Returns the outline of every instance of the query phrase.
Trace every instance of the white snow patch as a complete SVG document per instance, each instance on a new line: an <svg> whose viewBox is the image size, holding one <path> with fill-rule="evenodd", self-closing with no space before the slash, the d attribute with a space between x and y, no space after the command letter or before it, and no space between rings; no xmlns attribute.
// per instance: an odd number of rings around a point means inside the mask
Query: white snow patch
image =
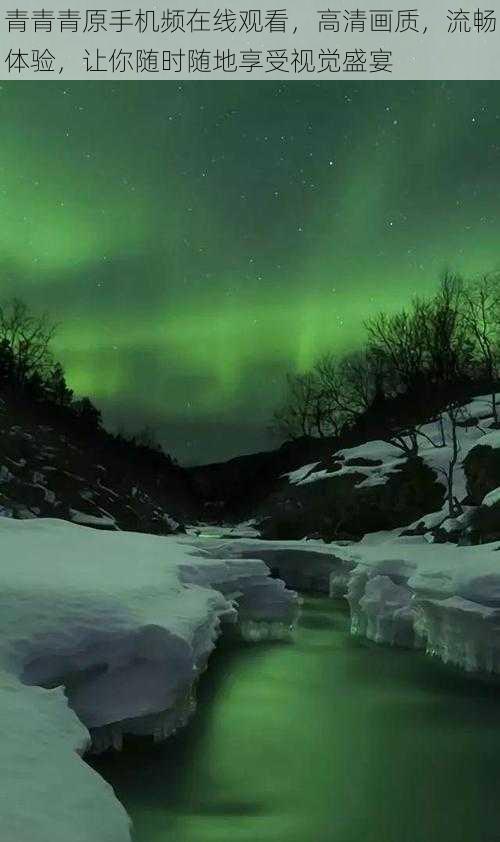
<svg viewBox="0 0 500 842"><path fill-rule="evenodd" d="M6 466L2 465L1 467L0 465L0 483L6 483L14 479L13 475Z"/></svg>
<svg viewBox="0 0 500 842"><path fill-rule="evenodd" d="M185 526L186 534L202 538L218 539L221 538L259 538L260 532L256 526L256 522L253 518L237 524L227 524L217 525L201 522L191 525Z"/></svg>
<svg viewBox="0 0 500 842"><path fill-rule="evenodd" d="M493 506L500 501L500 487L497 488L488 493L484 498L482 502L482 505L489 507Z"/></svg>
<svg viewBox="0 0 500 842"><path fill-rule="evenodd" d="M281 476L288 477L290 484L296 484L300 482L320 464L319 462L314 462L301 467L299 469L286 473Z"/></svg>
<svg viewBox="0 0 500 842"><path fill-rule="evenodd" d="M108 515L98 516L93 515L71 508L70 511L70 516L73 523L90 526L115 527L116 529L116 522L114 518Z"/></svg>
<svg viewBox="0 0 500 842"><path fill-rule="evenodd" d="M478 443L482 446L491 447L492 449L496 449L500 448L500 430L495 430L481 437Z"/></svg>

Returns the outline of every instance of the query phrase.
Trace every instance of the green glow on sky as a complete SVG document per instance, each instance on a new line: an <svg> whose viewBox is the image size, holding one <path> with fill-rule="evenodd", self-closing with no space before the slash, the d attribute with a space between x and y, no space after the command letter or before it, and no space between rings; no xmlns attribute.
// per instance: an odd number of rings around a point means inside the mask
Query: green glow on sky
<svg viewBox="0 0 500 842"><path fill-rule="evenodd" d="M499 268L500 102L498 83L288 83L29 83L11 82L0 90L1 149L0 186L0 286L5 295L21 294L37 307L48 307L61 324L56 349L66 366L72 388L96 399L109 422L137 428L149 422L157 426L167 448L182 460L201 461L270 445L265 431L287 371L303 371L325 350L348 350L362 339L364 319L373 312L403 305L415 293L431 290L445 266L471 274Z"/></svg>

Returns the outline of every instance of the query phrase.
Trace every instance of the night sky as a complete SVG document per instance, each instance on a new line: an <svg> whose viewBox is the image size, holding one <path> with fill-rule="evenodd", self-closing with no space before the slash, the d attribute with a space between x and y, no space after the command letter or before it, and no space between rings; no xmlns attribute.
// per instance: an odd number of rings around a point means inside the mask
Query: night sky
<svg viewBox="0 0 500 842"><path fill-rule="evenodd" d="M322 351L350 349L362 339L364 318L377 310L402 306L415 292L431 291L444 267L472 274L500 268L500 83L319 82L201 82L4 83L0 90L1 149L0 162L0 292L4 298L16 293L37 308L48 308L61 325L55 349L67 369L69 383L78 393L89 394L103 411L107 425L135 430L149 424L156 428L167 451L184 463L209 461L273 445L266 428L282 392L285 372L305 370Z"/></svg>

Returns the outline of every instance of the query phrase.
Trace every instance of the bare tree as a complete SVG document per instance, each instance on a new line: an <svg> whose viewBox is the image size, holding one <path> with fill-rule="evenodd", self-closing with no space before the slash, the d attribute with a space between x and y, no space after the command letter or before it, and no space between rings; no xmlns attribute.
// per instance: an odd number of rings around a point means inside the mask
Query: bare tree
<svg viewBox="0 0 500 842"><path fill-rule="evenodd" d="M441 417L449 422L450 438L449 444L451 449L450 457L447 465L438 469L445 478L446 482L446 500L448 508L448 513L450 517L456 517L463 513L462 505L455 494L454 483L454 474L458 461L461 450L461 445L458 433L459 427L466 424L470 417L465 406L461 405L456 401L450 401ZM442 422L442 432L444 429L444 423Z"/></svg>
<svg viewBox="0 0 500 842"><path fill-rule="evenodd" d="M401 450L406 456L413 457L418 455L419 445L418 437L419 435L419 430L417 427L409 426L393 431L384 436L384 440Z"/></svg>
<svg viewBox="0 0 500 842"><path fill-rule="evenodd" d="M409 311L404 309L394 314L381 313L365 322L368 335L368 347L370 355L377 361L380 369L384 371L385 386L388 392L394 393L411 390L420 379L425 368L427 329L426 323L428 306L425 302L415 299Z"/></svg>
<svg viewBox="0 0 500 842"><path fill-rule="evenodd" d="M158 434L154 427L147 425L132 436L132 440L140 447L143 447L160 453L163 452L163 447L159 440Z"/></svg>
<svg viewBox="0 0 500 842"><path fill-rule="evenodd" d="M355 418L357 413L357 408L354 404L350 391L349 385L346 379L343 361L332 353L323 357L315 364L314 372L318 382L320 391L323 397L322 407L326 416L325 421L330 431L337 434L344 425Z"/></svg>
<svg viewBox="0 0 500 842"><path fill-rule="evenodd" d="M496 385L499 378L500 370L500 279L499 274L484 276L466 288L464 296L464 318L474 344L474 353L479 365L480 372L487 380L491 388L492 411L495 423L498 423L498 411L496 395Z"/></svg>
<svg viewBox="0 0 500 842"><path fill-rule="evenodd" d="M338 436L346 426L351 426L370 406L376 393L377 385L374 367L366 351L358 351L339 357L333 354L328 354L319 359L311 372L294 376L289 375L287 379L287 395L284 404L274 417L274 431L289 438L296 438L300 436Z"/></svg>
<svg viewBox="0 0 500 842"><path fill-rule="evenodd" d="M366 322L369 349L374 358L378 358L385 373L385 386L389 394L423 392L431 397L434 386L444 386L467 377L471 356L471 344L468 340L468 329L463 314L464 286L462 279L456 275L444 273L437 294L428 299L414 298L409 308L390 315L382 313Z"/></svg>
<svg viewBox="0 0 500 842"><path fill-rule="evenodd" d="M0 342L9 347L12 355L13 374L16 386L21 388L35 375L43 378L52 369L53 361L50 345L56 331L57 326L46 313L39 316L32 313L26 304L20 300L15 298L0 307Z"/></svg>
<svg viewBox="0 0 500 842"><path fill-rule="evenodd" d="M325 436L324 424L325 412L321 387L317 378L314 373L287 375L287 394L283 406L275 413L272 427L278 433L290 439L294 439L303 436Z"/></svg>
<svg viewBox="0 0 500 842"><path fill-rule="evenodd" d="M366 421L378 435L410 456L418 454L420 438L427 438L422 426L432 418L441 424L441 443L430 442L436 446L445 446L442 410L445 406L454 416L453 401L464 404L479 366L491 385L494 418L498 418L495 389L500 372L500 307L499 276L490 277L473 286L467 286L460 276L445 271L435 295L425 298L415 297L407 308L391 314L381 313L366 321L367 343L362 350L340 357L330 353L317 361L311 372L289 378L287 402L275 416L275 426L289 437L336 435L357 423L366 413Z"/></svg>
<svg viewBox="0 0 500 842"><path fill-rule="evenodd" d="M427 302L419 302L417 306L423 308L422 319L425 331L426 365L431 383L445 387L449 384L461 382L469 376L472 359L472 345L470 340L468 326L463 314L466 287L461 276L445 271L437 293Z"/></svg>

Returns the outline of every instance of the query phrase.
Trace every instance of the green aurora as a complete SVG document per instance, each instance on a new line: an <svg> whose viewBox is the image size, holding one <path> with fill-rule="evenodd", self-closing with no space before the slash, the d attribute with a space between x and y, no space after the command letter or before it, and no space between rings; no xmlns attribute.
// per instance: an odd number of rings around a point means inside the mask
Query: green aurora
<svg viewBox="0 0 500 842"><path fill-rule="evenodd" d="M8 82L0 90L1 147L0 172L0 282L2 298L16 293L38 308L47 308L61 324L55 350L67 369L70 386L97 401L109 426L137 429L149 423L157 429L167 450L184 462L208 461L271 445L267 425L282 392L285 372L305 370L324 350L348 350L362 339L364 318L377 311L402 306L414 293L430 291L445 267L471 274L500 268L499 233L500 147L500 85L495 82L421 83L399 82L148 82Z"/></svg>

